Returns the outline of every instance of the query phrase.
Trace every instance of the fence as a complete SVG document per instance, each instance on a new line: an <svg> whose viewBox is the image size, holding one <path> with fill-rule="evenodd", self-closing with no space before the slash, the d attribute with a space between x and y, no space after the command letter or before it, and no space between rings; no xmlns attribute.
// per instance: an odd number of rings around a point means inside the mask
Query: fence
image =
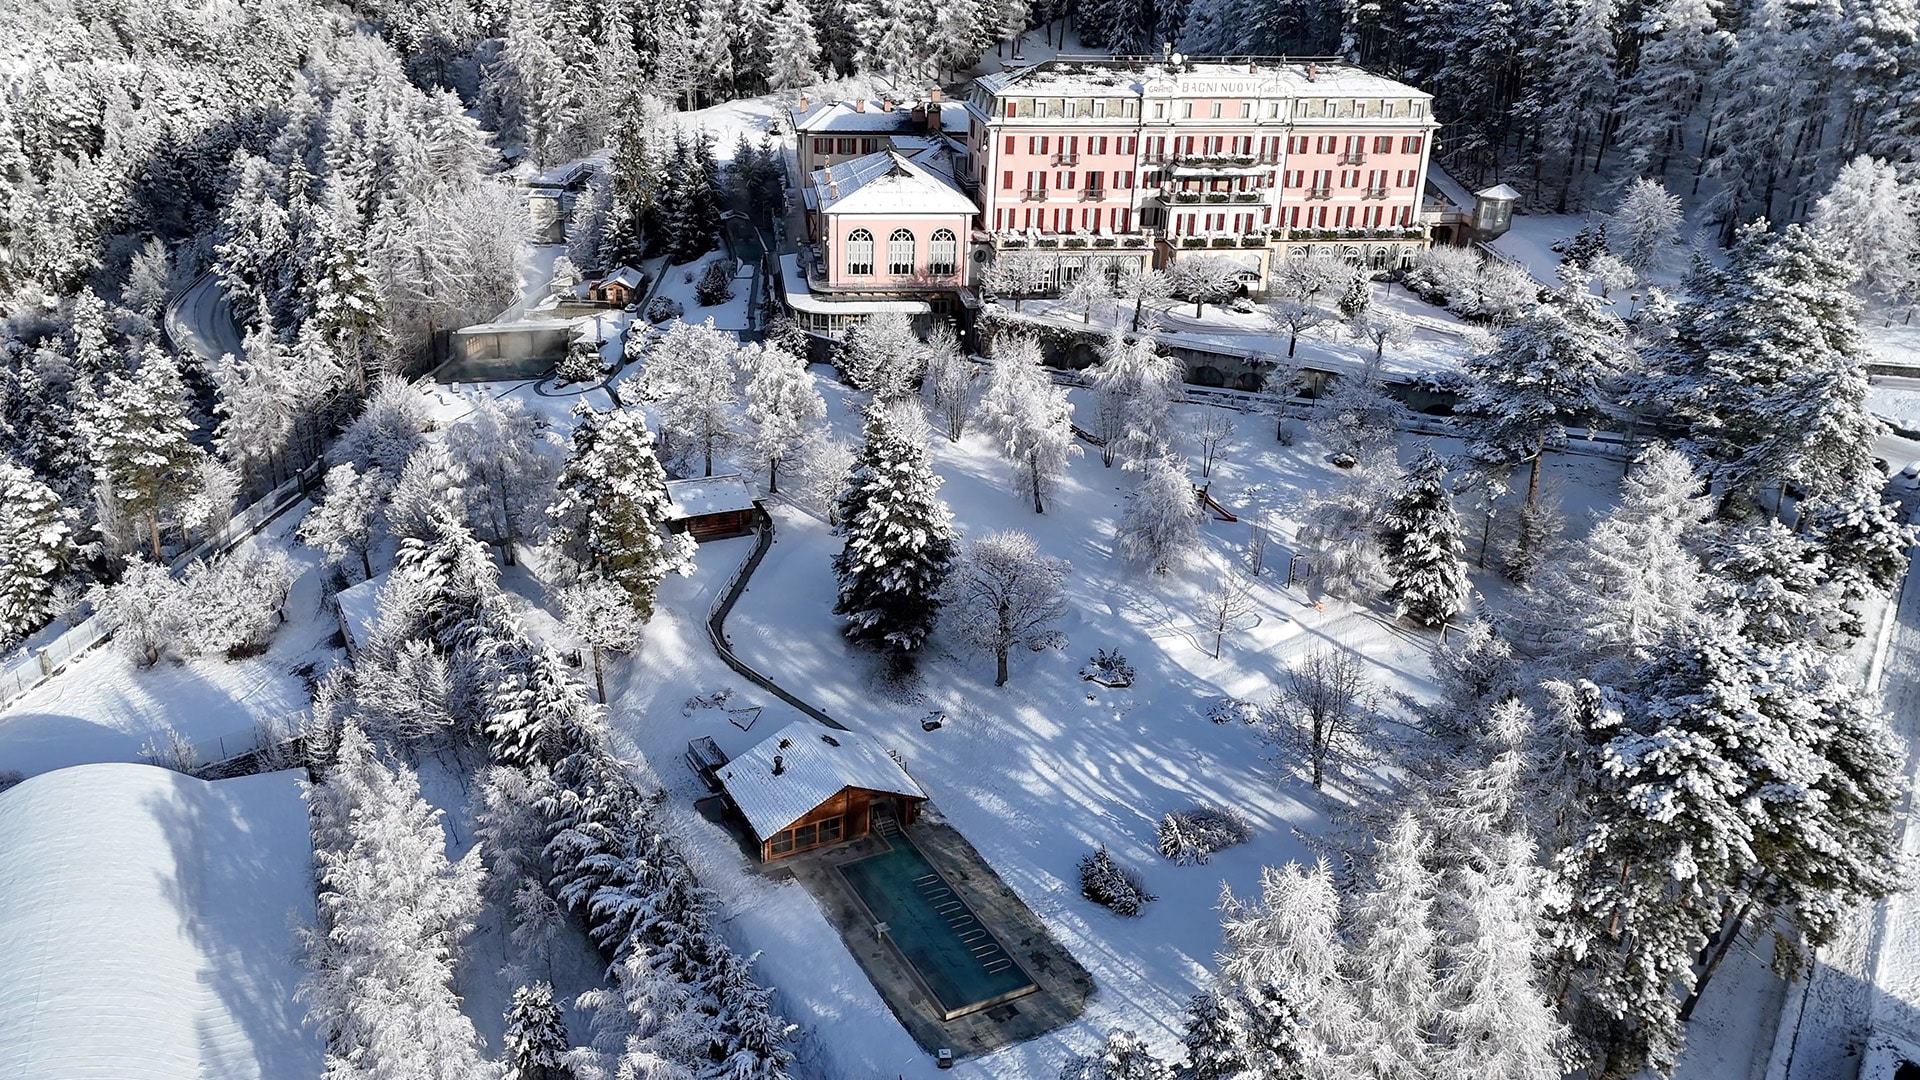
<svg viewBox="0 0 1920 1080"><path fill-rule="evenodd" d="M42 646L17 652L0 660L0 706L4 706L36 687L111 635L105 619L96 614L82 621ZM227 552L240 542L257 534L289 507L299 502L323 474L324 464L317 461L274 490L233 515L224 527L171 561L168 568L177 573L194 560Z"/></svg>

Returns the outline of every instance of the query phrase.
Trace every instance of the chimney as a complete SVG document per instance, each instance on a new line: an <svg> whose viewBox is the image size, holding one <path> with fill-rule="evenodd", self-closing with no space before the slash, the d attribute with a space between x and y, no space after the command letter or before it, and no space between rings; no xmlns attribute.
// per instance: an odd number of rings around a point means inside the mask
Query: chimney
<svg viewBox="0 0 1920 1080"><path fill-rule="evenodd" d="M942 101L942 90L936 87L931 90L931 102L937 104Z"/></svg>
<svg viewBox="0 0 1920 1080"><path fill-rule="evenodd" d="M864 113L866 101L864 98L856 98L853 102L855 111L859 113Z"/></svg>
<svg viewBox="0 0 1920 1080"><path fill-rule="evenodd" d="M784 758L780 755L775 755L773 759L772 768L772 775L777 776L784 774Z"/></svg>
<svg viewBox="0 0 1920 1080"><path fill-rule="evenodd" d="M1313 64L1308 64L1306 71L1306 77L1307 81L1311 82L1315 81L1317 70L1317 65Z"/></svg>
<svg viewBox="0 0 1920 1080"><path fill-rule="evenodd" d="M926 107L926 125L929 132L937 133L942 131L943 112L939 96L939 91L935 89L932 100Z"/></svg>
<svg viewBox="0 0 1920 1080"><path fill-rule="evenodd" d="M803 94L799 97L798 104L798 111L803 114L809 109L809 99L807 95Z"/></svg>
<svg viewBox="0 0 1920 1080"><path fill-rule="evenodd" d="M894 103L890 96L881 98L881 111L886 112L892 112Z"/></svg>

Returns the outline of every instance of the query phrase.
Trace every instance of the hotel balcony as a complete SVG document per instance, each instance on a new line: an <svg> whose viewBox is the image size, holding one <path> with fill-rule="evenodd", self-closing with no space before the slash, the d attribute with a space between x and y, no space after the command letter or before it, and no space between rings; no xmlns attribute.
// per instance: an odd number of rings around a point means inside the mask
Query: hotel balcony
<svg viewBox="0 0 1920 1080"><path fill-rule="evenodd" d="M1226 192L1190 191L1168 185L1159 192L1161 198L1170 205L1206 205L1259 204L1265 201L1266 192L1273 189L1262 189Z"/></svg>
<svg viewBox="0 0 1920 1080"><path fill-rule="evenodd" d="M1095 202L1104 200L1107 195L1107 188L1087 188L1079 191L1079 201L1086 202Z"/></svg>
<svg viewBox="0 0 1920 1080"><path fill-rule="evenodd" d="M1052 165L1069 167L1078 165L1079 159L1079 155L1076 153L1063 153L1053 155L1052 160Z"/></svg>
<svg viewBox="0 0 1920 1080"><path fill-rule="evenodd" d="M1307 189L1306 198L1310 200L1318 199L1323 200L1332 198L1332 191L1331 187L1311 187Z"/></svg>
<svg viewBox="0 0 1920 1080"><path fill-rule="evenodd" d="M1385 199L1389 197L1389 189L1384 186L1378 186L1376 187L1369 187L1365 189L1363 197L1369 199Z"/></svg>
<svg viewBox="0 0 1920 1080"><path fill-rule="evenodd" d="M1049 193L1048 189L1042 188L1027 189L1022 192L1022 201L1038 201L1042 202L1047 201L1049 197Z"/></svg>
<svg viewBox="0 0 1920 1080"><path fill-rule="evenodd" d="M1339 163L1343 165L1359 165L1364 163L1367 159L1367 154L1362 152L1340 154Z"/></svg>

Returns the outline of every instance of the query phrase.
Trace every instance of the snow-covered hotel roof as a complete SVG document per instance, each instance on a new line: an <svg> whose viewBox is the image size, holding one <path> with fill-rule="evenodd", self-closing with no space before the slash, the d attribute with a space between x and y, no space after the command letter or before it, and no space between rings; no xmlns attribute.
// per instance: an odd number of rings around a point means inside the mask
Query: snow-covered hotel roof
<svg viewBox="0 0 1920 1080"><path fill-rule="evenodd" d="M815 103L793 121L796 131L803 134L906 134L927 129L925 114L915 117L913 103L894 102L889 109L884 101L866 100L846 100ZM968 125L968 113L964 102L922 102L922 108L938 108L941 128L965 132Z"/></svg>
<svg viewBox="0 0 1920 1080"><path fill-rule="evenodd" d="M324 1049L293 996L301 973L293 927L314 919L308 815L293 771L208 782L151 766L109 762L43 773L0 795L0 1077L122 1080L272 1080L320 1075Z"/></svg>
<svg viewBox="0 0 1920 1080"><path fill-rule="evenodd" d="M1278 96L1287 97L1381 97L1428 99L1431 95L1399 81L1337 60L1318 60L1189 58L1180 64L1094 57L1058 59L978 77L974 83L996 97L1012 94L1037 96L1086 95L1093 97L1155 96L1198 97Z"/></svg>
<svg viewBox="0 0 1920 1080"><path fill-rule="evenodd" d="M824 212L887 215L916 214L951 214L974 215L979 209L939 165L943 148L935 147L910 157L894 150L881 151L815 171L812 178L816 205Z"/></svg>
<svg viewBox="0 0 1920 1080"><path fill-rule="evenodd" d="M670 507L667 521L679 521L711 514L747 511L754 509L754 498L739 474L669 481L666 486Z"/></svg>
<svg viewBox="0 0 1920 1080"><path fill-rule="evenodd" d="M721 784L763 842L783 830L848 787L921 799L927 798L925 792L877 743L855 732L829 729L808 719L793 722L729 762L717 773ZM778 757L780 772L773 768Z"/></svg>

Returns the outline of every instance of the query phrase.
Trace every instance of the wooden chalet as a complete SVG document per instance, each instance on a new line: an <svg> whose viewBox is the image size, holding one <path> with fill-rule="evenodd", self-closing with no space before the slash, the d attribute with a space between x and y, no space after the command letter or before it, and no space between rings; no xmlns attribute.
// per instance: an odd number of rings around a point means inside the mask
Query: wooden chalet
<svg viewBox="0 0 1920 1080"><path fill-rule="evenodd" d="M670 505L666 521L669 531L690 533L697 542L747 535L752 531L760 510L745 482L738 474L671 481L666 484Z"/></svg>
<svg viewBox="0 0 1920 1080"><path fill-rule="evenodd" d="M588 288L588 299L594 302L619 307L624 307L637 301L647 277L639 270L632 267L623 267L612 274L594 282Z"/></svg>
<svg viewBox="0 0 1920 1080"><path fill-rule="evenodd" d="M926 794L904 769L877 744L859 733L830 729L807 719L790 724L717 770L717 780L753 832L765 862L865 836L872 831L875 814L891 814L903 825L911 823Z"/></svg>

